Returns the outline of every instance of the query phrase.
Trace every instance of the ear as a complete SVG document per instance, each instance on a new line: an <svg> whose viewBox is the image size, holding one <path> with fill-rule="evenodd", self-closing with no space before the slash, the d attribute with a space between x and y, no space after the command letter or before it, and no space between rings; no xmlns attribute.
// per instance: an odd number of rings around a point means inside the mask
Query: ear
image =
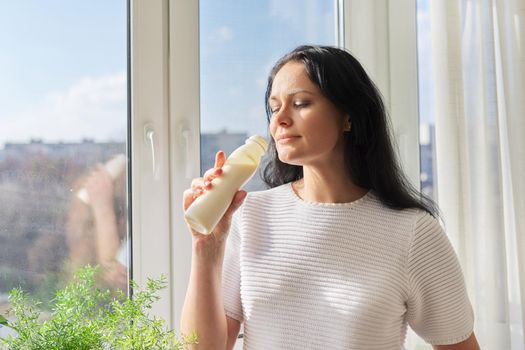
<svg viewBox="0 0 525 350"><path fill-rule="evenodd" d="M343 131L346 132L350 132L351 130L351 124L350 117L347 113L344 117L345 118L344 123Z"/></svg>

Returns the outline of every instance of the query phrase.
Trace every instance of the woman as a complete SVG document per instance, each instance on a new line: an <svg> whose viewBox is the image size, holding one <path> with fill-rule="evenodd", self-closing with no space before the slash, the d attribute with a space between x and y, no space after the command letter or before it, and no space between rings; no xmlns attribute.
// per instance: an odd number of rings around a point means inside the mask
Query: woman
<svg viewBox="0 0 525 350"><path fill-rule="evenodd" d="M70 250L68 269L71 276L80 268L88 265L100 267L99 280L103 286L113 289L119 289L126 292L128 288L128 270L125 259L127 224L126 201L126 173L123 168L115 179L112 179L106 168L100 163L87 174L81 177L77 182L68 213L67 222L67 242ZM87 202L80 199L77 193L79 188L84 188L89 198Z"/></svg>
<svg viewBox="0 0 525 350"><path fill-rule="evenodd" d="M437 210L431 201L420 198L420 194L410 186L397 163L389 135L387 119L379 92L358 62L346 51L332 47L302 46L292 51L277 62L270 74L266 96L266 102L271 138L270 149L271 161L264 170L265 180L272 189L254 193L237 192L226 214L209 237L193 231L193 251L191 275L182 317L182 330L185 334L195 330L200 334L198 349L232 349L242 323L244 323L244 349L401 349L408 324L436 349L479 349L473 330L473 313L466 292L461 270L451 245L436 219ZM203 178L194 179L191 189L185 192L183 205L185 209L201 194L212 187L211 180L220 176L225 154L218 152L214 169L207 171Z"/></svg>

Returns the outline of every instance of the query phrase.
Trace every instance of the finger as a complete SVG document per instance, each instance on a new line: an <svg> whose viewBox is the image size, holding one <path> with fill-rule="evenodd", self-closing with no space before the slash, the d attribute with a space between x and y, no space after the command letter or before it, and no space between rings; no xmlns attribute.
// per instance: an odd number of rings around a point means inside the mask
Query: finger
<svg viewBox="0 0 525 350"><path fill-rule="evenodd" d="M220 168L211 168L206 171L202 177L205 179L206 179L209 177L213 177L213 178L217 177L217 176L222 174L222 169Z"/></svg>
<svg viewBox="0 0 525 350"><path fill-rule="evenodd" d="M203 177L204 181L204 188L209 189L211 189L212 185L212 180L219 177L223 172L222 169L218 168L213 168L215 169L211 169L206 172Z"/></svg>
<svg viewBox="0 0 525 350"><path fill-rule="evenodd" d="M183 192L183 207L185 211L193 201L197 198L203 194L204 194L205 190L203 187L198 187L194 188L188 189Z"/></svg>
<svg viewBox="0 0 525 350"><path fill-rule="evenodd" d="M188 189L184 191L183 196L183 207L184 211L188 209L188 207L192 204L196 197L195 198L195 193L193 190L189 189Z"/></svg>
<svg viewBox="0 0 525 350"><path fill-rule="evenodd" d="M191 183L191 189L195 190L195 189L204 187L204 182L203 178L194 178Z"/></svg>
<svg viewBox="0 0 525 350"><path fill-rule="evenodd" d="M226 159L225 154L223 151L218 151L215 158L215 168L222 168L222 167L224 164Z"/></svg>
<svg viewBox="0 0 525 350"><path fill-rule="evenodd" d="M204 173L203 178L206 180L210 180L222 174L223 170L220 168L213 168L208 170Z"/></svg>

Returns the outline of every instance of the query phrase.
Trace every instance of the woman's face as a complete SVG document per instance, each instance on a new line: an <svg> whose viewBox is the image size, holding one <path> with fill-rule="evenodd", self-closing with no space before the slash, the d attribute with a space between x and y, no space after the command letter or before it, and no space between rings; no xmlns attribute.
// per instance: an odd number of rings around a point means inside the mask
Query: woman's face
<svg viewBox="0 0 525 350"><path fill-rule="evenodd" d="M290 61L279 70L273 81L269 103L272 114L270 122L270 131L275 143L279 158L284 163L301 166L318 164L322 165L328 162L340 160L343 154L343 142L344 114L337 109L335 105L322 94L320 90L308 77L303 62Z"/></svg>

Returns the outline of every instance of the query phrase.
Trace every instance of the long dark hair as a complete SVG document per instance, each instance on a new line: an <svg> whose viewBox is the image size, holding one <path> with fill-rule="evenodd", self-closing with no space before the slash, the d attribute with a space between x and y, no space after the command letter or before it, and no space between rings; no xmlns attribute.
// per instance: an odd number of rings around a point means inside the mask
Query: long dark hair
<svg viewBox="0 0 525 350"><path fill-rule="evenodd" d="M300 46L281 58L272 69L269 76L265 98L266 111L269 124L271 116L269 102L273 81L278 71L288 62L294 61L303 63L310 80L318 86L323 94L343 113L350 116L351 132L344 132L345 163L348 173L355 184L366 189L372 189L384 205L394 209L420 208L437 218L440 210L432 200L415 189L410 183L398 163L391 141L389 119L380 93L359 62L348 52L340 48L325 46ZM263 171L263 179L270 188L301 179L303 175L302 167L281 162L278 157L274 140L270 137L269 160Z"/></svg>

